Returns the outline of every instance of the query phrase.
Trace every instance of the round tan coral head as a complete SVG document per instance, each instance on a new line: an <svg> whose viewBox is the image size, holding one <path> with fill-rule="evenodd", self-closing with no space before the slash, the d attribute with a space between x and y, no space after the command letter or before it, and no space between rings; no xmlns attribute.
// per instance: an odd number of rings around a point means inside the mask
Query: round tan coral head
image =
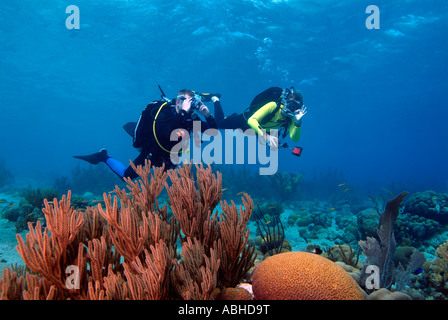
<svg viewBox="0 0 448 320"><path fill-rule="evenodd" d="M316 254L305 252L287 252L278 254L268 258L258 265L253 274L252 281L252 285L254 296L256 300L364 300L364 293L353 278L340 266L328 259Z"/></svg>

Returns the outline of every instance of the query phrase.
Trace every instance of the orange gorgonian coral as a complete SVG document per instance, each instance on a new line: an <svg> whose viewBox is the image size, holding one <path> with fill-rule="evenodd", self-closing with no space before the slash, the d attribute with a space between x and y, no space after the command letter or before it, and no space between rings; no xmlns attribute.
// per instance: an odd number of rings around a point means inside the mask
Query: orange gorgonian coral
<svg viewBox="0 0 448 320"><path fill-rule="evenodd" d="M210 299L213 290L235 285L240 282L254 263L254 247L248 244L249 233L247 224L253 208L252 199L245 193L242 198L243 206L238 207L233 203L221 202L222 212L214 211L222 196L220 172L214 174L209 166L185 164L177 169L165 172L163 168L152 168L148 160L144 166L134 167L140 178L134 181L127 179L127 190L116 187L114 197L104 193L104 207L100 204L94 207L89 207L84 211L73 208L70 203L71 193L51 203L45 199L44 210L47 227L43 229L39 220L35 226L29 223L29 232L24 240L19 234L17 249L31 272L22 274L6 268L0 281L0 299ZM168 203L173 214L169 214L168 205L160 206L158 198L165 188L169 197ZM177 257L178 243L181 243L181 259Z"/></svg>

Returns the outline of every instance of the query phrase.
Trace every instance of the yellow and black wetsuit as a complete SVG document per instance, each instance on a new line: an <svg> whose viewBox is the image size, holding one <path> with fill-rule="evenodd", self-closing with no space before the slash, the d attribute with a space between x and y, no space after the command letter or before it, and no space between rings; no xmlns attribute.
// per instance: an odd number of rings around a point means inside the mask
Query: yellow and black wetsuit
<svg viewBox="0 0 448 320"><path fill-rule="evenodd" d="M291 118L285 117L282 113L282 108L285 106L281 105L279 109L276 102L269 102L256 111L247 121L248 125L258 134L263 137L263 128L268 134L271 129L280 129L281 127L285 127L288 129L290 137L292 141L296 142L300 139L301 131L300 127L295 125ZM264 121L267 117L269 120ZM275 112L275 114L271 114Z"/></svg>
<svg viewBox="0 0 448 320"><path fill-rule="evenodd" d="M214 102L215 112L215 116L218 129L240 129L244 131L249 128L251 128L259 135L263 136L263 128L268 134L271 129L278 129L285 127L288 129L290 137L295 143L300 139L301 131L300 127L296 126L291 118L285 117L282 113L283 104L278 108L276 102L269 102L260 108L251 116L246 120L245 114L233 114L228 117L224 117L221 105L219 101Z"/></svg>

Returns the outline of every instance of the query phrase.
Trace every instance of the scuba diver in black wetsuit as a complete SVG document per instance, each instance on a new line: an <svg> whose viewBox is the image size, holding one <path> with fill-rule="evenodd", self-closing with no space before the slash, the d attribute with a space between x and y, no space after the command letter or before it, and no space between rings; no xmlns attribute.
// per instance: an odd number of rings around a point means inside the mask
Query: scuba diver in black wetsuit
<svg viewBox="0 0 448 320"><path fill-rule="evenodd" d="M124 127L127 132L133 137L133 146L140 150L140 155L132 162L136 165L144 165L145 159L150 159L152 166L160 167L165 163L165 171L175 167L170 158L171 148L179 142L170 140L171 132L175 132L180 140L186 133L190 133L193 129L193 121L199 120L197 115L192 111L197 110L207 121L201 121L201 131L203 132L210 128L217 128L215 120L210 113L208 108L202 103L201 97L190 90L184 89L178 92L177 98L171 101L165 97L162 90L163 100L151 102L142 113L137 123L133 122L127 123ZM94 154L72 157L86 161L92 164L96 164L103 162L115 173L122 179L126 177L133 179L138 176L131 166L126 167L119 161L109 156L106 149L102 149Z"/></svg>

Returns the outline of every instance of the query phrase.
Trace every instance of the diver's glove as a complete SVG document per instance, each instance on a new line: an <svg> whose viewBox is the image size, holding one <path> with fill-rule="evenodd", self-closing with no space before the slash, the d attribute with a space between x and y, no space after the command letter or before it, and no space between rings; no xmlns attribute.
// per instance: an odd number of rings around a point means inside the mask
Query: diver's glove
<svg viewBox="0 0 448 320"><path fill-rule="evenodd" d="M216 101L219 101L219 97L216 96L212 96L211 99L211 100L214 104Z"/></svg>

